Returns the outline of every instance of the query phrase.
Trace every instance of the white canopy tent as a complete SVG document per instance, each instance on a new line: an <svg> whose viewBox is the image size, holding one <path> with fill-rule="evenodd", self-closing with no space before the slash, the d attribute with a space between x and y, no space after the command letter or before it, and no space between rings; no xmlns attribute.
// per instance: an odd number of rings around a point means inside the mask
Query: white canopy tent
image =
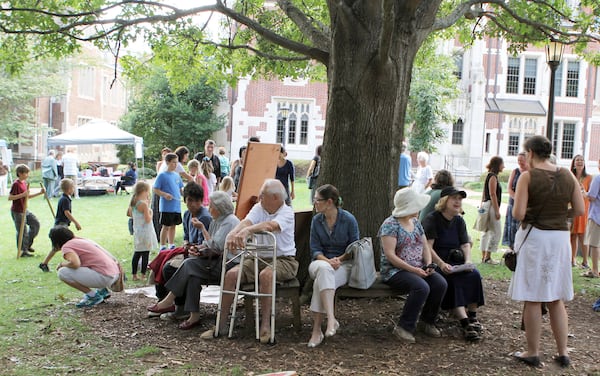
<svg viewBox="0 0 600 376"><path fill-rule="evenodd" d="M136 136L117 127L103 120L97 119L90 121L83 125L71 131L55 136L48 138L48 146L69 145L98 144L116 144L114 145L131 144L135 146L135 157L142 159L142 169L144 164L143 153L143 138Z"/></svg>

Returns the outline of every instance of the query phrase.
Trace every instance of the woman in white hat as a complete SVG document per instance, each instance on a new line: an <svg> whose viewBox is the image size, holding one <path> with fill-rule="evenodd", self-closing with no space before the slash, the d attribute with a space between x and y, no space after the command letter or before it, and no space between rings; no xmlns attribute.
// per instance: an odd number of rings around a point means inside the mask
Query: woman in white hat
<svg viewBox="0 0 600 376"><path fill-rule="evenodd" d="M434 321L438 313L447 288L447 283L441 275L435 272L436 265L432 263L432 252L425 236L423 228L417 218L419 211L425 207L431 197L425 194L420 194L410 188L404 188L397 191L394 198L394 209L391 216L387 218L381 226L378 235L381 240L382 249L381 258L381 274L383 281L392 288L408 295L401 315L393 333L400 341L415 343L414 333L420 312L420 321L418 328L428 335L434 337L441 337L441 332L434 326Z"/></svg>

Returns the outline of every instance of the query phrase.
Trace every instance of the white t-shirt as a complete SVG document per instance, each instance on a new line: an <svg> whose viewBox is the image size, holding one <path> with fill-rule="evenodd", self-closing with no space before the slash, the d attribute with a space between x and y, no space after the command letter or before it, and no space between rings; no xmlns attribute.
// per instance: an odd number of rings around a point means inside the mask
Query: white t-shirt
<svg viewBox="0 0 600 376"><path fill-rule="evenodd" d="M71 153L66 153L63 157L62 159L63 163L63 172L64 176L77 176L78 174L78 161L75 155Z"/></svg>
<svg viewBox="0 0 600 376"><path fill-rule="evenodd" d="M178 174L185 172L185 170L180 162L179 161L175 170ZM158 173L162 172L167 171L167 163L163 162L160 167Z"/></svg>
<svg viewBox="0 0 600 376"><path fill-rule="evenodd" d="M294 212L292 208L284 203L274 214L270 214L264 209L260 203L256 203L245 218L245 220L249 220L253 225L261 222L274 221L278 223L281 231L274 233L277 245L277 256L295 256L296 252L294 236ZM257 240L267 242L269 238L260 235Z"/></svg>
<svg viewBox="0 0 600 376"><path fill-rule="evenodd" d="M214 191L217 183L217 179L215 174L210 172L209 177L207 180L208 190L209 191L208 195L210 198L210 196Z"/></svg>

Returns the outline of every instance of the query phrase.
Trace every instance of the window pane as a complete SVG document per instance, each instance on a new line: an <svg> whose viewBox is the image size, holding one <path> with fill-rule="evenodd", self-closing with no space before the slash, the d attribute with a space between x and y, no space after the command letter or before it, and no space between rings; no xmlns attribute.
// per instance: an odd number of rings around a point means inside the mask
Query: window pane
<svg viewBox="0 0 600 376"><path fill-rule="evenodd" d="M80 97L94 98L95 68L93 67L80 67L79 70L78 94Z"/></svg>
<svg viewBox="0 0 600 376"><path fill-rule="evenodd" d="M454 73L456 77L460 80L462 78L463 60L463 54L461 53L457 53L452 57L454 58L455 68Z"/></svg>
<svg viewBox="0 0 600 376"><path fill-rule="evenodd" d="M300 144L305 145L307 145L308 131L308 116L304 115L303 115L301 120L300 137Z"/></svg>
<svg viewBox="0 0 600 376"><path fill-rule="evenodd" d="M463 119L458 119L458 121L453 124L452 135L452 144L457 145L462 145L463 143L463 134L464 124L462 120Z"/></svg>
<svg viewBox="0 0 600 376"><path fill-rule="evenodd" d="M567 77L566 96L571 97L578 97L579 70L579 62L575 62L569 61L567 71Z"/></svg>
<svg viewBox="0 0 600 376"><path fill-rule="evenodd" d="M296 127L297 119L296 121L296 117L293 113L290 117L288 127L288 144L295 144L296 142L296 131L297 133ZM295 107L297 108L297 104Z"/></svg>
<svg viewBox="0 0 600 376"><path fill-rule="evenodd" d="M537 59L526 58L525 61L524 84L523 89L523 94L529 94L534 95L536 90L537 63Z"/></svg>
<svg viewBox="0 0 600 376"><path fill-rule="evenodd" d="M518 154L519 150L519 134L512 133L509 135L508 146L508 155L511 156L515 156Z"/></svg>
<svg viewBox="0 0 600 376"><path fill-rule="evenodd" d="M555 73L555 81L554 94L556 97L561 96L562 90L561 91L562 87L563 64L561 63L558 67Z"/></svg>
<svg viewBox="0 0 600 376"><path fill-rule="evenodd" d="M575 129L576 123L564 123L563 128L562 146L561 153L561 158L566 159L572 159L573 157L575 137Z"/></svg>
<svg viewBox="0 0 600 376"><path fill-rule="evenodd" d="M508 62L507 76L506 91L508 93L518 93L519 74L520 62L519 58L509 57Z"/></svg>
<svg viewBox="0 0 600 376"><path fill-rule="evenodd" d="M284 123L283 119L279 118L277 121L276 141L276 143L281 144L283 143L284 137Z"/></svg>

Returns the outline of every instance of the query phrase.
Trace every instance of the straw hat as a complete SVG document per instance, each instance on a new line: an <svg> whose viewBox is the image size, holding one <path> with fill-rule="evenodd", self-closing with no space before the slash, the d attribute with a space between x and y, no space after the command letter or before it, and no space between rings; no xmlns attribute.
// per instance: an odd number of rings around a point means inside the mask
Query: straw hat
<svg viewBox="0 0 600 376"><path fill-rule="evenodd" d="M392 212L392 216L397 217L404 217L409 215L418 213L419 211L425 207L430 200L431 196L424 194L420 194L411 188L407 187L408 188L403 188L397 191L394 197L394 205L395 207Z"/></svg>

